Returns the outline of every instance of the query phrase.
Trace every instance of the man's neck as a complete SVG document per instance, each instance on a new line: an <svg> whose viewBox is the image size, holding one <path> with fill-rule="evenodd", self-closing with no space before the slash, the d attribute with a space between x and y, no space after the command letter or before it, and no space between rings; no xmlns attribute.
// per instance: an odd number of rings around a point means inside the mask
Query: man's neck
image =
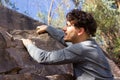
<svg viewBox="0 0 120 80"><path fill-rule="evenodd" d="M89 35L82 35L80 36L75 40L72 42L74 44L82 42L87 40L91 38L90 37Z"/></svg>

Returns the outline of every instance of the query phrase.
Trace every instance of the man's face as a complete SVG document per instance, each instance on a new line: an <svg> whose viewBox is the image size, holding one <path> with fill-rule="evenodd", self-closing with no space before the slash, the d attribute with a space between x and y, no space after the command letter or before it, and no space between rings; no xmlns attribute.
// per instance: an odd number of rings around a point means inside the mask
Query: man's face
<svg viewBox="0 0 120 80"><path fill-rule="evenodd" d="M66 24L67 25L63 28L64 34L65 32L64 40L70 42L75 42L75 41L78 37L78 28L76 28L72 25L71 24L68 20Z"/></svg>

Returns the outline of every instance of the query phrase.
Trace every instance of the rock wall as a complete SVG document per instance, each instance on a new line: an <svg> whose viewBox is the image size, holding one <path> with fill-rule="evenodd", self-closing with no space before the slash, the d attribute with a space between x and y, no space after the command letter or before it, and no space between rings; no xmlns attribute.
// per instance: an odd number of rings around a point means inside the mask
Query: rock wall
<svg viewBox="0 0 120 80"><path fill-rule="evenodd" d="M57 50L62 48L65 47L58 42L49 36L48 36L47 32L46 34L39 35L35 34L35 31L29 30L20 30L14 31L16 30L12 31L11 30L11 34L5 31L0 31L0 65L0 73L2 77L6 77L11 79L9 80L13 80L15 79L12 78L14 77L16 78L15 80L18 80L17 77L21 77L21 79L20 80L22 80L27 77L26 76L26 75L31 76L31 80L35 80L36 79L32 79L32 75L30 74L36 75L41 78L42 76L42 78L46 76L54 75L59 74L64 74L71 73L72 75L72 69L70 64L62 65L43 65L38 63L32 59L29 55L27 51L23 45L21 40L19 39L24 38L31 38L36 44L39 48L45 49L50 51L53 50ZM35 77L36 78L34 75L33 78ZM5 80L7 80L6 78ZM3 76L4 75L6 76Z"/></svg>
<svg viewBox="0 0 120 80"><path fill-rule="evenodd" d="M40 64L35 61L29 56L27 51L23 45L20 39L23 38L29 38L33 40L36 44L39 47L46 50L57 50L63 48L64 46L52 38L46 33L46 34L39 35L35 33L34 28L35 30L36 26L43 24L26 16L11 10L6 8L2 6L0 6L0 80L38 80L72 80L72 69L71 64L61 65L44 65ZM54 75L52 78L51 75ZM59 78L59 79L56 78L60 77Z"/></svg>
<svg viewBox="0 0 120 80"><path fill-rule="evenodd" d="M5 7L0 5L0 26L5 28L6 29L12 30L15 29L25 30L23 29L27 30L25 29L31 30L37 28L35 27L41 24L44 24L42 23L37 21L32 19L32 18L29 17L22 14L18 13L15 11L9 9Z"/></svg>

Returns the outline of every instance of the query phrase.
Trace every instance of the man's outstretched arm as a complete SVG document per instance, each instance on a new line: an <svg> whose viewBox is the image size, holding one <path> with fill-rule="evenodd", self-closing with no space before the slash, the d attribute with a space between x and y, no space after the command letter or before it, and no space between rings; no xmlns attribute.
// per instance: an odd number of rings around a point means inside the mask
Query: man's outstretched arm
<svg viewBox="0 0 120 80"><path fill-rule="evenodd" d="M31 40L27 39L22 39L24 45L29 53L29 54L33 59L39 63L48 64L60 64L73 63L79 61L80 61L77 53L82 53L80 49L76 54L76 50L77 50L81 47L77 45L67 47L63 49L57 51L53 51L49 52L41 49L34 45Z"/></svg>

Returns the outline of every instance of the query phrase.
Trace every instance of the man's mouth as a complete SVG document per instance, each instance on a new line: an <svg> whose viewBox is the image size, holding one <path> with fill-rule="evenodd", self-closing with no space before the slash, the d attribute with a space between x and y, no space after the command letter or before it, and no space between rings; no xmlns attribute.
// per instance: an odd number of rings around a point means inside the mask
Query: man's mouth
<svg viewBox="0 0 120 80"><path fill-rule="evenodd" d="M64 37L68 34L66 33L65 33Z"/></svg>

